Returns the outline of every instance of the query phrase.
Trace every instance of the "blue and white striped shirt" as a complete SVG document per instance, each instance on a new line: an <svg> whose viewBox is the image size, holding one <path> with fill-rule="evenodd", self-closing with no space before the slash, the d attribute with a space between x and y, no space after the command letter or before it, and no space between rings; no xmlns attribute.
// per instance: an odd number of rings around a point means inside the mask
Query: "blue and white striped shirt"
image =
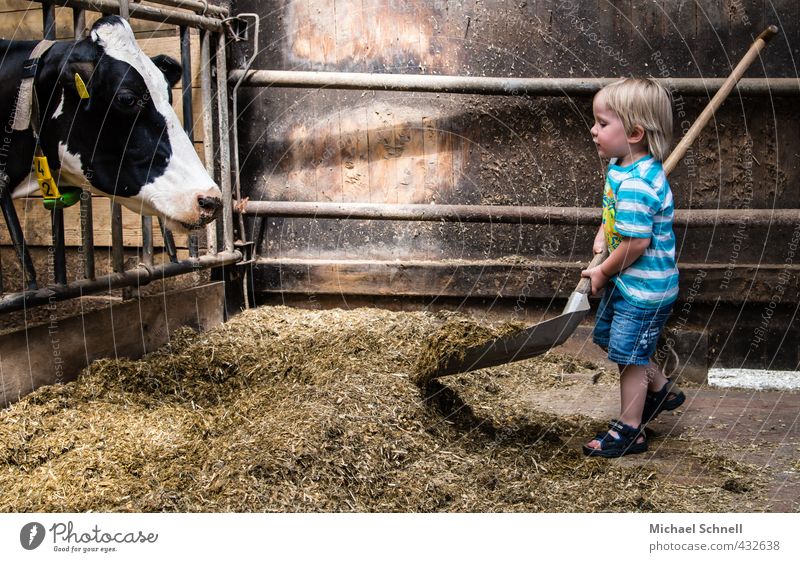
<svg viewBox="0 0 800 562"><path fill-rule="evenodd" d="M650 238L650 245L634 263L612 278L626 300L637 306L647 308L662 307L677 300L679 275L675 258L676 241L672 226L674 213L673 196L661 163L649 154L626 167L616 166L616 159L611 160L607 173L603 201L603 224L610 253L617 248L623 237Z"/></svg>

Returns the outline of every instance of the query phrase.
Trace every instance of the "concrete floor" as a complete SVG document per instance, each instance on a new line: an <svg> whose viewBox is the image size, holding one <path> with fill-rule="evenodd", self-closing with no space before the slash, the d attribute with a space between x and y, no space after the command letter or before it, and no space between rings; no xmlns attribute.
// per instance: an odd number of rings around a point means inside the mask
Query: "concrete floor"
<svg viewBox="0 0 800 562"><path fill-rule="evenodd" d="M749 464L769 480L763 495L763 504L753 507L759 510L778 512L800 512L800 391L767 391L721 388L694 384L682 387L687 397L686 402L676 411L662 413L648 428L650 450L644 454L627 456L617 462L633 465L650 464L660 477L690 485L704 485L705 469L680 452L688 444L677 436L713 441L729 459ZM595 383L591 375L574 375L575 385L569 388L558 388L532 394L527 398L532 408L563 415L582 414L603 422L619 416L619 384ZM557 352L592 360L604 366L609 373L615 373L618 369L590 339L590 333L583 327ZM577 435L569 441L577 449L586 439Z"/></svg>

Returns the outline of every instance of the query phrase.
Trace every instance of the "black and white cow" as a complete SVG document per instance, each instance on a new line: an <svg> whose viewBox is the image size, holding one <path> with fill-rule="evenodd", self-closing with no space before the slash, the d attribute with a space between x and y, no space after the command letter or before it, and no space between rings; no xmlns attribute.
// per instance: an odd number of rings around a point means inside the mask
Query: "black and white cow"
<svg viewBox="0 0 800 562"><path fill-rule="evenodd" d="M41 115L40 143L49 162L61 162L60 183L84 188L108 196L137 213L162 216L170 228L180 230L197 228L213 220L221 207L221 191L207 172L172 108L170 90L181 77L181 65L163 54L149 59L141 50L128 23L117 16L109 16L96 21L88 38L73 42L57 42L41 57L35 80ZM32 130L11 132L15 102L25 63L37 42L0 40L0 123L7 124L0 141L9 145L0 149L0 163L10 178L14 198L27 196L38 187L31 179L30 170L35 144ZM90 98L81 100L75 78L76 72L87 86Z"/></svg>

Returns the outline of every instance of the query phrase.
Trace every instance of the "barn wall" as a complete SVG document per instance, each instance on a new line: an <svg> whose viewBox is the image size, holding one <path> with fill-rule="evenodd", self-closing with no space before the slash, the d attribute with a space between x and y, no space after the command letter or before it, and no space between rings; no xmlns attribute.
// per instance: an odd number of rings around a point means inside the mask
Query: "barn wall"
<svg viewBox="0 0 800 562"><path fill-rule="evenodd" d="M365 0L235 1L234 10L262 14L262 46L253 68L266 69L536 77L597 77L635 75L671 77L725 77L765 26L775 22L782 32L745 76L795 77L800 40L800 7L792 0L769 2L746 1L576 2L570 0L513 2L495 0L411 2ZM600 207L604 166L590 143L591 101L587 98L525 98L324 90L245 88L240 95L243 184L250 199L283 200L579 206ZM256 270L257 287L264 292L381 295L420 295L544 300L567 297L590 253L595 227L450 224L399 222L268 219L262 242L262 258ZM732 227L678 229L677 235L682 278L681 307L686 307L684 324L704 326L710 317L733 318L746 338L759 328L763 311L771 314L765 329L767 342L751 352L741 352L720 334L712 343L716 353L727 345L730 357L794 367L799 359L795 342L800 334L793 312L799 299L797 267L790 256L800 231L791 227ZM732 97L670 178L677 208L798 208L799 198L800 115L796 111L797 98ZM676 98L676 137L681 136L709 99ZM243 43L234 50L234 66L241 66L251 51Z"/></svg>

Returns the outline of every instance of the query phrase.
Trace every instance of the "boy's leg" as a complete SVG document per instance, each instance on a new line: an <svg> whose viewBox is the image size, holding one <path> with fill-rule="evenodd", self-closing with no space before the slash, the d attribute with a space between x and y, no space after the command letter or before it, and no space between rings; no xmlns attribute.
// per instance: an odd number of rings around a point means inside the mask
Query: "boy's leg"
<svg viewBox="0 0 800 562"><path fill-rule="evenodd" d="M648 375L649 365L619 365L620 373L620 413L619 420L625 424L634 427L638 427L641 423L641 417L648 388Z"/></svg>
<svg viewBox="0 0 800 562"><path fill-rule="evenodd" d="M648 388L648 378L650 365L618 365L620 372L620 393L621 401L619 421L634 428L640 426L642 413ZM600 448L601 444L596 439L587 443L587 447L594 449ZM613 436L618 437L617 431L609 430ZM643 441L645 437L641 436L637 439L637 443Z"/></svg>
<svg viewBox="0 0 800 562"><path fill-rule="evenodd" d="M648 369L648 391L652 393L654 392L658 392L663 389L664 385L668 382L668 378L663 373L661 369L651 358L649 364L647 365Z"/></svg>

